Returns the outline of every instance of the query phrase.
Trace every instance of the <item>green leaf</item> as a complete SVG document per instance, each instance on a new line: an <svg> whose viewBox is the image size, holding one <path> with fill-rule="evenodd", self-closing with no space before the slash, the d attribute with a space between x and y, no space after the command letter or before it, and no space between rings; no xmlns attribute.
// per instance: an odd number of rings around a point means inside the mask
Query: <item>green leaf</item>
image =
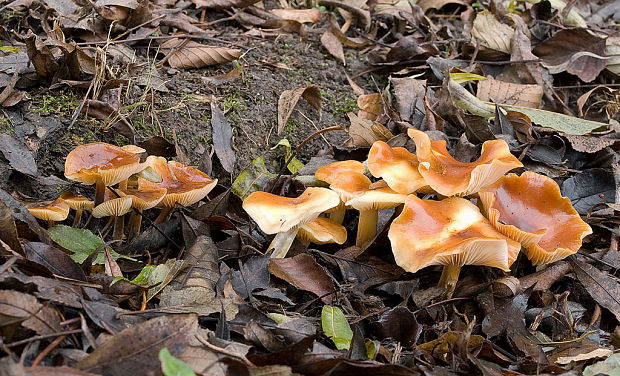
<svg viewBox="0 0 620 376"><path fill-rule="evenodd" d="M283 138L272 148L269 150L275 150L279 146L285 146L285 161L288 161L292 153L290 143L287 138ZM295 173L303 168L303 163L296 158L294 156L286 168L292 173Z"/></svg>
<svg viewBox="0 0 620 376"><path fill-rule="evenodd" d="M21 50L18 48L11 46L0 46L0 52L3 52L7 54L12 53L19 53Z"/></svg>
<svg viewBox="0 0 620 376"><path fill-rule="evenodd" d="M504 109L519 112L529 117L532 122L542 126L554 129L572 135L583 135L599 128L606 128L608 125L604 123L587 120L559 113L539 109L513 106L502 104L498 104Z"/></svg>
<svg viewBox="0 0 620 376"><path fill-rule="evenodd" d="M138 173L136 175L151 182L158 183L162 182L162 178L159 175L151 166L148 166Z"/></svg>
<svg viewBox="0 0 620 376"><path fill-rule="evenodd" d="M278 175L271 172L266 168L263 157L258 157L252 161L252 164L246 169L242 171L232 184L232 192L244 199L253 192L262 189L269 179L274 178Z"/></svg>
<svg viewBox="0 0 620 376"><path fill-rule="evenodd" d="M470 81L480 81L487 80L487 78L483 76L471 73L459 72L452 72L454 73L450 73L450 78L456 82L457 83L462 83Z"/></svg>
<svg viewBox="0 0 620 376"><path fill-rule="evenodd" d="M193 370L185 363L181 360L171 355L167 348L162 348L159 353L159 357L161 364L162 370L165 376L196 376Z"/></svg>
<svg viewBox="0 0 620 376"><path fill-rule="evenodd" d="M146 265L134 279L130 280L124 277L115 277L110 285L111 286L121 280L124 280L131 283L142 286L145 286L149 284L149 279L151 275L157 266L153 265Z"/></svg>
<svg viewBox="0 0 620 376"><path fill-rule="evenodd" d="M273 320L278 324L281 324L291 320L292 318L288 316L278 313L267 313L267 316Z"/></svg>
<svg viewBox="0 0 620 376"><path fill-rule="evenodd" d="M76 263L80 264L85 260L99 247L103 244L102 240L87 229L78 229L63 225L57 225L48 229L51 239L62 247L74 253L70 256ZM120 255L108 247L108 249L115 260L120 257L134 261L136 260L128 257ZM97 264L104 264L104 252L100 252L93 263Z"/></svg>
<svg viewBox="0 0 620 376"><path fill-rule="evenodd" d="M353 333L341 309L337 307L333 307L328 305L325 305L322 310L321 320L322 324L322 329L328 337L330 337L336 346L337 349L342 350L348 350L350 346L353 337Z"/></svg>

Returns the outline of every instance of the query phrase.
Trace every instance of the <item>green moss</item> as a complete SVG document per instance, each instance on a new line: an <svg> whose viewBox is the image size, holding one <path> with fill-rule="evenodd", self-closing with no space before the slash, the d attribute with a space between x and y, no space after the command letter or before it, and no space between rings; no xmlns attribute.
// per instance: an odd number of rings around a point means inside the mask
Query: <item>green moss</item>
<svg viewBox="0 0 620 376"><path fill-rule="evenodd" d="M71 116L75 110L79 105L79 101L75 95L70 92L61 91L57 93L51 93L33 97L30 110L45 115Z"/></svg>
<svg viewBox="0 0 620 376"><path fill-rule="evenodd" d="M332 99L331 103L335 114L343 116L352 111L358 110L357 101L357 96L354 94L349 94L344 98L340 100Z"/></svg>
<svg viewBox="0 0 620 376"><path fill-rule="evenodd" d="M221 102L223 112L227 112L232 109L246 110L247 106L241 102L242 98L241 90L237 88L230 94Z"/></svg>
<svg viewBox="0 0 620 376"><path fill-rule="evenodd" d="M0 133L7 133L14 134L14 130L12 125L9 119L4 117L0 117Z"/></svg>
<svg viewBox="0 0 620 376"><path fill-rule="evenodd" d="M292 132L296 129L299 124L299 122L295 119L293 118L289 118L283 130L285 131L283 132Z"/></svg>

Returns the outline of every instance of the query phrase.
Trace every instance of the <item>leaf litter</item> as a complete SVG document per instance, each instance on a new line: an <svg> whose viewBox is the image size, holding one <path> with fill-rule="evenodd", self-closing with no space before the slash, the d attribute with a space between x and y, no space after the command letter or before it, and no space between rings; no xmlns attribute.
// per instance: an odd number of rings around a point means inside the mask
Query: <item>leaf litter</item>
<svg viewBox="0 0 620 376"><path fill-rule="evenodd" d="M100 1L79 6L69 2L49 2L33 8L26 2L12 2L0 9L0 175L0 286L2 369L11 374L118 375L155 374L334 375L363 374L402 375L476 374L613 374L618 368L620 313L618 274L619 230L618 125L619 118L617 13L610 2L525 2L421 1L417 2L208 0L155 2L143 1ZM539 269L520 256L509 273L483 267L464 267L451 297L437 284L442 271L434 266L410 274L395 264L387 231L400 208L379 211L377 235L363 249L354 244L358 213L350 209L341 221L349 238L342 244L310 244L295 240L287 258L274 259L266 255L271 239L244 212L241 201L258 190L296 198L308 187L326 186L313 175L319 167L340 160L364 160L377 140L415 153L415 145L406 135L409 128L426 130L434 141L442 140L458 161L475 160L485 140L503 140L525 168L553 178L579 214L593 229L576 255ZM112 239L113 221L94 218L89 208L77 228L68 226L77 213L72 211L65 223L48 226L34 218L28 208L41 201L50 202L67 190L94 198L94 189L65 180L64 159L73 147L99 141L127 147L144 163L148 156L160 156L199 168L220 183L214 191L191 206L176 205L166 217L159 208L142 210L140 231L132 238ZM153 167L133 176L127 183L138 188L140 179L159 182ZM372 179L378 189L387 183Z"/></svg>

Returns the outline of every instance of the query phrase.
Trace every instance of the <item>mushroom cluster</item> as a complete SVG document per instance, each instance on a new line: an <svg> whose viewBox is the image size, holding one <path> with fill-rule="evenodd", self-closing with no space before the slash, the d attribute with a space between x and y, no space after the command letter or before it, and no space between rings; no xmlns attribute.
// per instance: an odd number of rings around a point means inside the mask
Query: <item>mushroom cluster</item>
<svg viewBox="0 0 620 376"><path fill-rule="evenodd" d="M390 147L386 142L378 141L371 146L366 164L370 174L377 180L373 182L367 175L364 164L357 161L340 161L318 168L314 177L329 184L330 190L322 188L309 188L298 198L279 197L263 192L255 192L244 201L244 208L266 234L277 234L270 246L275 249L271 257L283 257L301 228L307 228L309 221L319 221L339 227L347 209L359 210L356 246L367 247L377 234L377 210L399 207L401 211L391 224L388 233L396 263L407 271L414 272L431 265L444 265L439 283L449 294L454 290L462 265L485 265L508 271L521 249L534 265L553 262L576 252L581 246L583 238L593 232L571 205L570 200L562 196L555 180L528 171L519 176L507 172L524 165L510 151L504 140L485 141L479 158L472 163L460 162L449 154L445 141L433 141L425 132L410 128L407 133L416 145L416 155L401 147ZM417 194L430 195L436 199L420 199ZM571 228L570 234L566 234L565 228ZM329 218L319 217L324 212Z"/></svg>
<svg viewBox="0 0 620 376"><path fill-rule="evenodd" d="M67 191L50 205L30 207L30 211L35 217L52 222L66 220L70 208L76 210L74 226L79 224L83 210L91 210L94 218L108 217L114 221L114 239L121 240L124 236L124 215L131 212L129 237L135 236L139 232L142 216L142 211L158 206L163 208L156 222L162 222L169 218L171 211L176 205L188 206L202 200L215 186L218 182L197 169L156 156L146 156L146 150L134 145L120 147L100 142L80 145L68 154L65 164L65 176L69 179L88 185L95 184L95 200L90 200ZM147 169L153 170L156 179L142 177Z"/></svg>

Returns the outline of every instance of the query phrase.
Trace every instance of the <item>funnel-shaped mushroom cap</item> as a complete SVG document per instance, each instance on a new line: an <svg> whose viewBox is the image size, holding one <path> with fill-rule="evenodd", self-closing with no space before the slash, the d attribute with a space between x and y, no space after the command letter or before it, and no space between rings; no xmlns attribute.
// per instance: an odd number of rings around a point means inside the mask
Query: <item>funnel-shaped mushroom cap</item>
<svg viewBox="0 0 620 376"><path fill-rule="evenodd" d="M362 193L368 189L371 183L370 179L364 175L365 169L361 162L350 160L331 163L331 164L320 167L315 173L315 178L326 182L330 184L330 188L337 193L341 200L345 202Z"/></svg>
<svg viewBox="0 0 620 376"><path fill-rule="evenodd" d="M313 220L308 222L300 227L299 231L297 234L297 238L301 240L317 244L335 243L342 244L347 240L347 232L345 227L325 217L318 217Z"/></svg>
<svg viewBox="0 0 620 376"><path fill-rule="evenodd" d="M214 180L200 170L190 167L174 161L167 162L165 158L154 156L149 156L146 161L151 168L161 177L162 181L158 183L152 182L142 178L138 178L140 188L147 189L160 189L165 188L168 192L158 206L166 207L175 207L175 203L185 206L189 206L201 200L214 188L217 183L217 179Z"/></svg>
<svg viewBox="0 0 620 376"><path fill-rule="evenodd" d="M68 204L63 201L60 197L48 205L40 206L36 206L28 208L31 214L36 218L48 221L61 221L65 220L68 216L70 208Z"/></svg>
<svg viewBox="0 0 620 376"><path fill-rule="evenodd" d="M345 205L361 211L368 210L372 210L391 209L405 202L407 198L407 194L398 193L389 187L378 187L380 188L369 189L358 195L345 203Z"/></svg>
<svg viewBox="0 0 620 376"><path fill-rule="evenodd" d="M161 202L164 198L167 192L165 188L154 189L148 188L139 188L137 189L118 189L117 191L121 197L130 197L132 200L132 207L140 211L151 209Z"/></svg>
<svg viewBox="0 0 620 376"><path fill-rule="evenodd" d="M466 199L454 197L440 201L422 200L414 195L409 195L401 215L394 220L388 233L396 263L407 271L414 272L429 265L484 265L507 270L516 258L521 244L510 239L499 232L484 218L477 207Z"/></svg>
<svg viewBox="0 0 620 376"><path fill-rule="evenodd" d="M272 234L287 231L293 228L304 224L316 218L321 213L338 205L340 200L336 192L326 188L309 187L299 197L295 198L283 197L260 191L254 192L247 197L243 203L243 208L265 233Z"/></svg>
<svg viewBox="0 0 620 376"><path fill-rule="evenodd" d="M129 196L122 197L118 197L114 194L108 189L106 189L104 201L103 203L93 208L92 213L93 217L97 218L108 217L118 217L123 215L131 211L132 207L132 198Z"/></svg>
<svg viewBox="0 0 620 376"><path fill-rule="evenodd" d="M406 149L401 147L392 148L386 143L382 141L375 141L370 150L367 163L370 173L377 178L382 177L391 189L397 192L407 194L415 192L420 188L428 185L418 170L418 161L417 157Z"/></svg>
<svg viewBox="0 0 620 376"><path fill-rule="evenodd" d="M531 172L526 172L519 177L512 173L502 178L492 185L485 188L479 192L480 200L490 221L498 230L511 238L521 242L524 247L524 252L534 265L550 263L562 259L571 254L576 253L581 246L583 238L592 233L591 227L581 219L577 211L573 208L569 199L561 196L560 188L553 179Z"/></svg>
<svg viewBox="0 0 620 376"><path fill-rule="evenodd" d="M111 186L127 179L132 175L139 172L146 167L146 163L140 163L140 159L139 155L125 150L116 146L104 143L92 143L79 146L70 152L67 156L65 164L65 176L69 179L88 185L94 184L100 178L106 186Z"/></svg>
<svg viewBox="0 0 620 376"><path fill-rule="evenodd" d="M463 196L478 192L482 188L493 183L510 170L524 166L519 160L511 154L505 140L491 140L483 143L481 155L475 162L467 163L457 161L447 151L445 141L431 141L428 135L422 131L414 129L409 129L408 134L414 141L416 145L416 153L419 163L418 170L432 189L444 196Z"/></svg>
<svg viewBox="0 0 620 376"><path fill-rule="evenodd" d="M70 191L66 191L59 197L67 203L71 209L76 210L92 210L94 205L94 201L87 198L83 196L74 194Z"/></svg>

